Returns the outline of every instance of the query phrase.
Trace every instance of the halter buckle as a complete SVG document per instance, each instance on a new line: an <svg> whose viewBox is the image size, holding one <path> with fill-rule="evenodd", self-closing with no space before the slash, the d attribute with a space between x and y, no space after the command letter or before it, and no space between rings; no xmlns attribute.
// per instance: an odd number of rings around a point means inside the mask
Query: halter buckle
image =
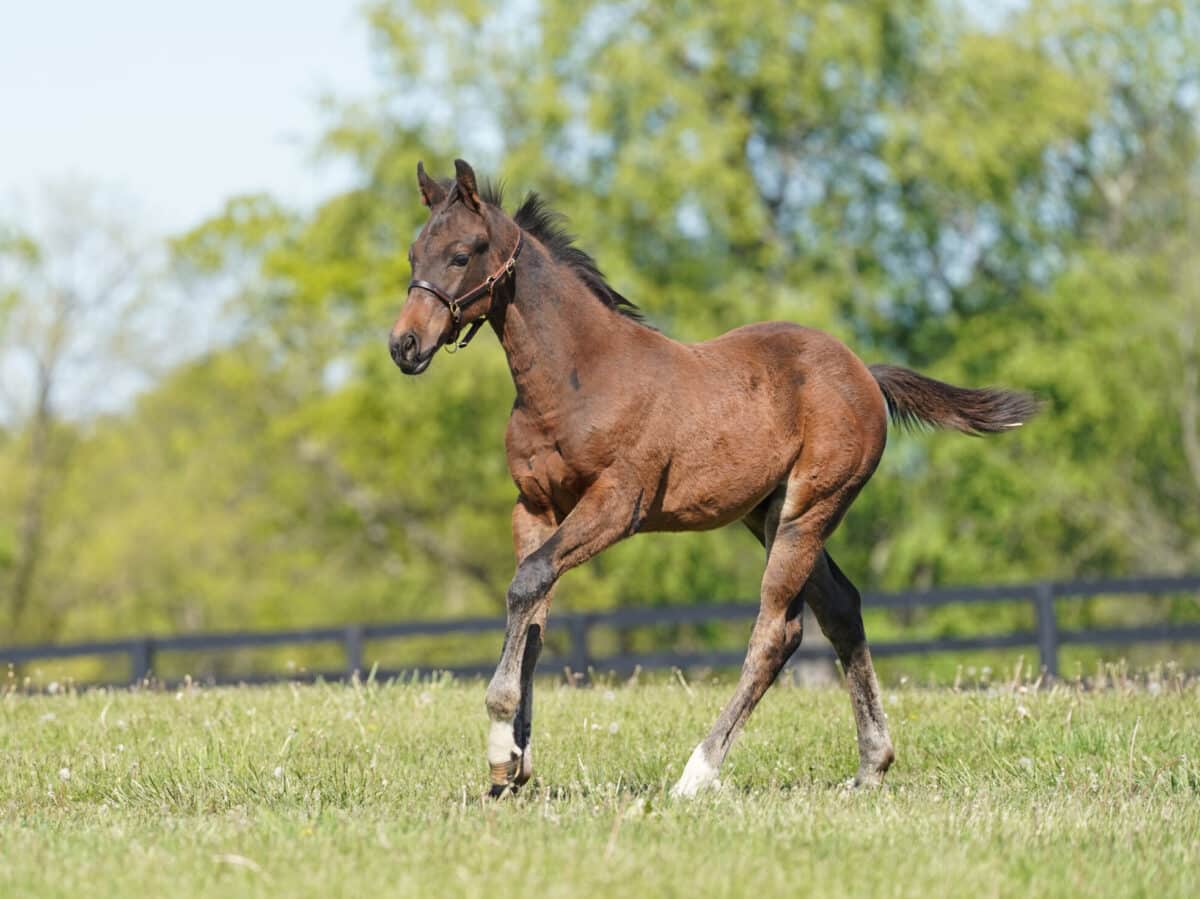
<svg viewBox="0 0 1200 899"><path fill-rule="evenodd" d="M447 353L452 354L456 353L460 348L458 342L458 338L461 331L461 306L457 298L449 300L446 304L452 319L452 328L450 339L445 345Z"/></svg>

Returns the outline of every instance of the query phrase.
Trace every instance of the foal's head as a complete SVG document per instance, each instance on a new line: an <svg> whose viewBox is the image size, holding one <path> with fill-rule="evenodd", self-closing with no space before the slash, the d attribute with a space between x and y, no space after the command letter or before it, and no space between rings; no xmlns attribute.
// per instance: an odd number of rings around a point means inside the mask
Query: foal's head
<svg viewBox="0 0 1200 899"><path fill-rule="evenodd" d="M404 306L392 330L389 343L392 358L405 374L416 375L426 370L439 346L456 342L460 330L487 315L494 301L491 279L498 284L512 273L504 267L513 256L521 230L495 208L481 199L472 167L460 159L455 161L456 180L442 182L428 176L420 162L416 170L422 199L431 215L409 251L413 279Z"/></svg>

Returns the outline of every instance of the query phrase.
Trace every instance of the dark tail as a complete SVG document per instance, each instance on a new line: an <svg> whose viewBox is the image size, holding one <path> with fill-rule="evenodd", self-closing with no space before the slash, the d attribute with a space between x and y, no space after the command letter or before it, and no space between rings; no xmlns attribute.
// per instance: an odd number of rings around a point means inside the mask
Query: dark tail
<svg viewBox="0 0 1200 899"><path fill-rule="evenodd" d="M1019 427L1035 415L1039 409L1039 402L1029 394L996 388L975 389L958 387L924 376L903 367L881 364L868 366L870 371L880 386L892 421L907 427L927 426L950 428L972 435L1000 432Z"/></svg>

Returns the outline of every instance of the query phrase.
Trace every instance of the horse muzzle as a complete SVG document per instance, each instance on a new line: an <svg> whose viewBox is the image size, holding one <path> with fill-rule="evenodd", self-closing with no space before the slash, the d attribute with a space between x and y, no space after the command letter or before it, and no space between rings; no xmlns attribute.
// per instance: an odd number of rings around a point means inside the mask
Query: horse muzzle
<svg viewBox="0 0 1200 899"><path fill-rule="evenodd" d="M437 348L436 343L422 352L419 339L413 331L407 331L398 335L393 334L389 340L389 348L392 359L402 372L408 375L419 375L427 369Z"/></svg>

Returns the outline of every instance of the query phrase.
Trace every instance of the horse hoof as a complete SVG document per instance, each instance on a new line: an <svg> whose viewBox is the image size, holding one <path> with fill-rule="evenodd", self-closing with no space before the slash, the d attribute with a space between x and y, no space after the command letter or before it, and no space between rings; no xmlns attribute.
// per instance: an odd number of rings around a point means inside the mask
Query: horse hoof
<svg viewBox="0 0 1200 899"><path fill-rule="evenodd" d="M519 760L515 759L508 762L493 763L490 765L491 781L489 796L494 799L498 799L509 793L515 793L518 786L517 777Z"/></svg>
<svg viewBox="0 0 1200 899"><path fill-rule="evenodd" d="M516 770L513 779L514 786L521 787L533 777L532 756L532 752L530 747L526 747L520 759L516 764Z"/></svg>
<svg viewBox="0 0 1200 899"><path fill-rule="evenodd" d="M884 780L884 772L874 771L860 771L851 779L845 782L843 789L847 792L867 792L882 788Z"/></svg>

